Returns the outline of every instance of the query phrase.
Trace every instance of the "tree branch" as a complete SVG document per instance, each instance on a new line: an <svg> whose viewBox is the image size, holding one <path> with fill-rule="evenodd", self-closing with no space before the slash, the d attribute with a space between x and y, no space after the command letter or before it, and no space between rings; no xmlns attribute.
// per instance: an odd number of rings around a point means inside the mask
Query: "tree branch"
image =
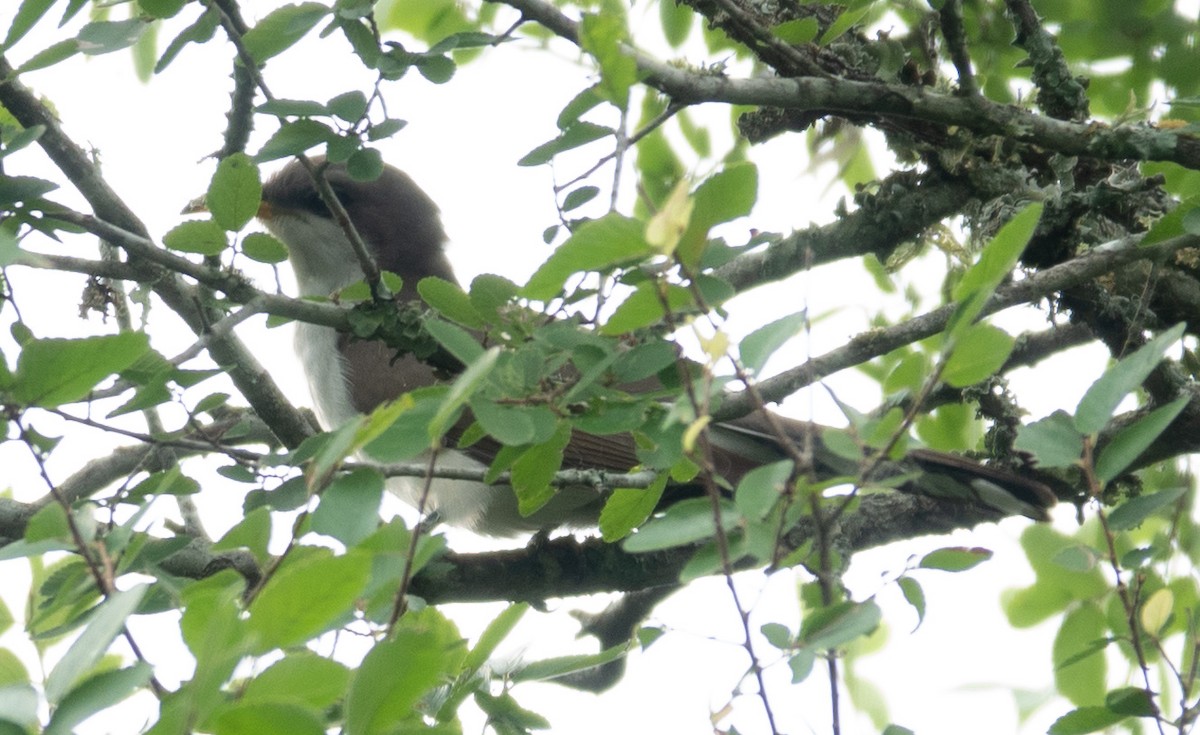
<svg viewBox="0 0 1200 735"><path fill-rule="evenodd" d="M690 71L634 50L627 51L636 61L644 82L682 105L708 102L775 107L826 114L882 116L902 120L919 120L942 128L957 127L1035 146L1069 156L1087 156L1108 161L1133 160L1174 162L1189 168L1200 168L1200 139L1185 131L1126 125L1113 128L1098 122L1069 122L1035 114L1014 106L995 103L979 96L963 97L938 93L926 88L878 82L819 78L754 78L732 79L721 74ZM509 5L566 39L577 44L576 24L544 0L489 0Z"/></svg>
<svg viewBox="0 0 1200 735"><path fill-rule="evenodd" d="M1035 301L1076 284L1093 279L1129 263L1140 260L1161 260L1184 248L1200 246L1200 236L1183 235L1145 247L1137 246L1142 237L1138 235L1103 244L1072 260L1042 271L1006 287L997 290L982 311L982 317L1019 304ZM833 373L883 355L899 347L937 334L944 329L956 308L956 304L948 304L895 326L863 333L851 338L844 347L835 349L761 382L758 388L765 401L777 402ZM755 406L745 391L730 395L713 414L714 420L725 420L749 413Z"/></svg>

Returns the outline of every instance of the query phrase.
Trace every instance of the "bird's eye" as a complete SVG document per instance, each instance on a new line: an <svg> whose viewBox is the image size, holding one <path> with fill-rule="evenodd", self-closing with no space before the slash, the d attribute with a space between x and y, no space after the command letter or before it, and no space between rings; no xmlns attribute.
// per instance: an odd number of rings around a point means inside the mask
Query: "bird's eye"
<svg viewBox="0 0 1200 735"><path fill-rule="evenodd" d="M315 189L309 189L304 192L296 203L298 208L321 216L328 217L330 213L328 208Z"/></svg>

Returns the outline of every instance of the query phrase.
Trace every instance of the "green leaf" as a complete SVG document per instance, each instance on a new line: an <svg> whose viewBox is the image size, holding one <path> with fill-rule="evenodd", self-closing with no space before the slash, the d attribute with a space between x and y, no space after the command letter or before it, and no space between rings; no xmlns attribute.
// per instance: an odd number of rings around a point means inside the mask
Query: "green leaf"
<svg viewBox="0 0 1200 735"><path fill-rule="evenodd" d="M1122 400L1141 385L1162 359L1166 352L1181 336L1185 327L1185 323L1180 323L1151 339L1146 344L1111 367L1089 388L1078 404L1075 416L1075 426L1083 435L1097 434L1107 423Z"/></svg>
<svg viewBox="0 0 1200 735"><path fill-rule="evenodd" d="M377 149L367 148L360 148L352 153L346 161L347 171L354 180L361 181L374 181L382 174L384 166L381 153Z"/></svg>
<svg viewBox="0 0 1200 735"><path fill-rule="evenodd" d="M0 205L7 205L19 202L27 202L38 198L45 194L58 188L54 183L40 178L28 176L14 176L0 175Z"/></svg>
<svg viewBox="0 0 1200 735"><path fill-rule="evenodd" d="M659 323L665 315L659 290L660 284L656 281L648 280L638 285L635 291L617 306L599 330L600 334L613 336L626 334ZM666 302L672 312L676 312L692 304L692 294L688 289L672 284L666 284Z"/></svg>
<svg viewBox="0 0 1200 735"><path fill-rule="evenodd" d="M385 431L365 446L365 454L378 461L390 463L410 460L429 449L430 441L426 430L442 403L449 389L444 386L436 386L411 392L394 403L402 409Z"/></svg>
<svg viewBox="0 0 1200 735"><path fill-rule="evenodd" d="M323 711L341 699L350 680L351 672L346 666L307 650L290 652L247 683L242 693L242 699L247 702L270 701L299 704Z"/></svg>
<svg viewBox="0 0 1200 735"><path fill-rule="evenodd" d="M443 679L444 674L457 669L465 655L461 639L447 622L440 626L421 624L436 611L427 608L419 619L411 611L404 618L391 639L378 643L367 653L352 681L346 698L345 735L381 735L398 731L402 723L414 717L416 703Z"/></svg>
<svg viewBox="0 0 1200 735"><path fill-rule="evenodd" d="M157 19L165 19L173 17L179 13L189 0L138 0L138 6L145 13Z"/></svg>
<svg viewBox="0 0 1200 735"><path fill-rule="evenodd" d="M449 81L457 71L457 64L448 56L436 54L423 54L415 58L415 65L418 71L425 79L434 84L443 84Z"/></svg>
<svg viewBox="0 0 1200 735"><path fill-rule="evenodd" d="M205 205L218 225L229 231L239 231L257 214L261 202L262 188L260 175L257 167L249 156L243 153L234 153L221 160L209 186L205 198Z"/></svg>
<svg viewBox="0 0 1200 735"><path fill-rule="evenodd" d="M1 598L0 601L0 635L10 629L14 621L12 614L9 608ZM13 670L0 663L0 686L13 682L13 680L8 676ZM27 681L29 676L25 675L17 679L20 681ZM18 661L18 665L23 673L24 669Z"/></svg>
<svg viewBox="0 0 1200 735"><path fill-rule="evenodd" d="M553 497L555 490L550 484L554 474L561 468L564 450L570 439L571 433L569 425L562 422L550 439L527 450L513 463L511 471L511 485L517 496L519 512L524 516L530 515L540 508Z"/></svg>
<svg viewBox="0 0 1200 735"><path fill-rule="evenodd" d="M0 712L4 713L0 722L0 731L5 735L26 735L34 731L38 722L39 698L38 692L29 684L17 684L6 686L0 686ZM17 723L26 724L29 728L19 727Z"/></svg>
<svg viewBox="0 0 1200 735"><path fill-rule="evenodd" d="M69 692L56 707L46 728L45 735L66 735L72 732L74 727L98 712L117 704L148 683L154 671L146 662L138 661L130 667L101 672L85 680Z"/></svg>
<svg viewBox="0 0 1200 735"><path fill-rule="evenodd" d="M503 313L510 304L516 297L519 289L513 282L501 276L485 273L474 278L470 285L470 298L472 306L485 322L504 324L510 319Z"/></svg>
<svg viewBox="0 0 1200 735"><path fill-rule="evenodd" d="M80 52L80 42L76 39L67 39L56 43L36 54L29 59L16 70L17 75L49 67L61 62Z"/></svg>
<svg viewBox="0 0 1200 735"><path fill-rule="evenodd" d="M595 58L600 68L601 78L598 90L602 96L620 110L628 110L630 88L636 83L638 74L636 63L630 54L622 47L630 39L624 6L617 0L603 0L598 13L585 13L579 24L579 40L581 47Z"/></svg>
<svg viewBox="0 0 1200 735"><path fill-rule="evenodd" d="M271 520L269 508L260 506L247 511L241 519L213 544L212 548L214 552L226 550L245 549L251 552L256 559L263 563L269 560L268 547L271 531ZM307 492L304 499L307 500Z"/></svg>
<svg viewBox="0 0 1200 735"><path fill-rule="evenodd" d="M319 2L307 2L286 5L272 11L257 24L243 35L243 42L245 47L255 61L260 64L294 45L331 11L328 7Z"/></svg>
<svg viewBox="0 0 1200 735"><path fill-rule="evenodd" d="M658 3L660 26L669 45L673 48L678 49L690 34L695 18L695 14L692 8L683 3L678 3L671 0Z"/></svg>
<svg viewBox="0 0 1200 735"><path fill-rule="evenodd" d="M319 507L312 513L312 531L330 536L350 547L355 545L372 534L379 524L379 510L384 488L384 477L376 470L369 468L357 468L349 473L336 477L321 495Z"/></svg>
<svg viewBox="0 0 1200 735"><path fill-rule="evenodd" d="M155 65L154 73L158 74L165 70L188 43L205 43L213 37L220 20L220 13L216 7L209 7L194 23L183 30L169 43Z"/></svg>
<svg viewBox="0 0 1200 735"><path fill-rule="evenodd" d="M653 251L644 239L644 227L640 222L612 212L599 219L587 222L568 238L533 275L521 291L523 295L532 299L545 301L555 297L572 274L588 271L602 271L618 265L628 263L650 255Z"/></svg>
<svg viewBox="0 0 1200 735"><path fill-rule="evenodd" d="M1135 687L1124 687L1107 693L1105 699L1105 706L1113 712L1129 716L1144 717L1152 717L1158 714L1158 709L1151 694L1144 689Z"/></svg>
<svg viewBox="0 0 1200 735"><path fill-rule="evenodd" d="M407 121L401 119L390 118L371 124L367 132L367 140L373 142L390 138L401 130L407 125Z"/></svg>
<svg viewBox="0 0 1200 735"><path fill-rule="evenodd" d="M337 622L351 615L354 601L364 589L368 580L371 560L368 555L351 552L342 556L331 556L323 551L285 563L254 600L249 609L248 629L257 636L255 650L260 653L301 644L318 635Z"/></svg>
<svg viewBox="0 0 1200 735"><path fill-rule="evenodd" d="M272 135L255 156L255 160L260 163L297 155L336 138L334 131L325 124L306 118L290 122L286 122Z"/></svg>
<svg viewBox="0 0 1200 735"><path fill-rule="evenodd" d="M1085 572L1094 569L1100 558L1098 552L1089 546L1081 544L1076 544L1063 549L1053 557L1052 561L1065 569L1076 572Z"/></svg>
<svg viewBox="0 0 1200 735"><path fill-rule="evenodd" d="M1026 588L1004 593L1003 606L1010 623L1016 627L1029 627L1062 612L1079 600L1092 599L1112 591L1100 569L1094 566L1085 571L1071 571L1055 561L1065 548L1078 545L1078 541L1062 534L1044 524L1032 524L1021 534L1021 544L1025 554L1036 575L1035 583Z"/></svg>
<svg viewBox="0 0 1200 735"><path fill-rule="evenodd" d="M531 443L535 435L535 426L531 417L519 407L500 405L489 399L476 395L470 402L472 412L475 418L487 433L501 443L512 446L519 446Z"/></svg>
<svg viewBox="0 0 1200 735"><path fill-rule="evenodd" d="M919 568L934 569L951 572L958 572L970 569L990 559L993 555L992 551L984 548L946 547L926 554L919 563Z"/></svg>
<svg viewBox="0 0 1200 735"><path fill-rule="evenodd" d="M752 521L764 521L788 489L786 484L792 474L793 462L789 460L782 460L758 467L747 473L738 484L734 497L735 503L742 516Z"/></svg>
<svg viewBox="0 0 1200 735"><path fill-rule="evenodd" d="M595 668L624 657L628 651L628 645L620 644L594 654L571 655L529 662L511 675L512 681L516 682L533 681L550 681L566 675Z"/></svg>
<svg viewBox="0 0 1200 735"><path fill-rule="evenodd" d="M3 647L0 651L0 689L17 685L29 684L30 680L29 674L20 658L11 650Z"/></svg>
<svg viewBox="0 0 1200 735"><path fill-rule="evenodd" d="M998 286L1009 274L1015 266L1033 234L1043 210L1042 203L1034 203L1026 207L1011 218L997 233L993 239L983 250L978 261L963 276L955 287L952 296L958 304L944 331L946 346L951 346L960 333L973 324Z"/></svg>
<svg viewBox="0 0 1200 735"><path fill-rule="evenodd" d="M572 123L556 138L533 149L518 161L518 165L525 167L541 165L549 162L559 153L579 147L615 133L611 128L583 121Z"/></svg>
<svg viewBox="0 0 1200 735"><path fill-rule="evenodd" d="M10 395L12 399L22 404L50 407L82 400L102 380L129 367L149 351L148 337L143 333L124 332L119 334L75 339L46 339L27 342L21 349Z"/></svg>
<svg viewBox="0 0 1200 735"><path fill-rule="evenodd" d="M943 369L942 378L947 384L957 388L963 388L983 381L995 374L1009 357L1016 341L1003 330L988 324L973 324L958 337Z"/></svg>
<svg viewBox="0 0 1200 735"><path fill-rule="evenodd" d="M590 201L598 195L600 190L597 186L580 186L568 193L564 200L561 208L564 212L573 210Z"/></svg>
<svg viewBox="0 0 1200 735"><path fill-rule="evenodd" d="M1099 454L1096 463L1096 475L1101 482L1108 482L1121 474L1161 435L1189 402L1189 396L1182 396L1171 403L1161 406L1132 424L1120 430Z"/></svg>
<svg viewBox="0 0 1200 735"><path fill-rule="evenodd" d="M1147 495L1143 495L1129 499L1113 510L1109 515L1109 525L1113 530L1122 531L1131 529L1139 525L1152 514L1174 504L1188 492L1189 488L1185 486L1178 486Z"/></svg>
<svg viewBox="0 0 1200 735"><path fill-rule="evenodd" d="M918 621L914 629L919 628L923 621L926 609L926 598L922 587L919 582L911 577L906 576L898 579L897 582L905 599L914 609L918 616Z"/></svg>
<svg viewBox="0 0 1200 735"><path fill-rule="evenodd" d="M17 42L28 33L54 4L57 0L23 0L16 12L2 45L3 51L7 52Z"/></svg>
<svg viewBox="0 0 1200 735"><path fill-rule="evenodd" d="M321 718L312 709L285 702L247 702L235 701L220 711L215 718L215 724L212 731L215 735L244 735L251 732L257 735L323 735L326 731Z"/></svg>
<svg viewBox="0 0 1200 735"><path fill-rule="evenodd" d="M250 259L260 263L274 264L286 261L288 257L288 251L285 245L273 236L263 232L252 232L241 240L241 251Z"/></svg>
<svg viewBox="0 0 1200 735"><path fill-rule="evenodd" d="M1184 220L1186 216L1200 208L1200 195L1194 195L1185 199L1169 212L1159 218L1139 242L1139 247L1146 247L1185 234Z"/></svg>
<svg viewBox="0 0 1200 735"><path fill-rule="evenodd" d="M163 244L168 248L182 252L193 253L208 256L216 256L223 252L228 245L226 233L215 221L208 219L187 221L182 223L166 233L163 237Z"/></svg>
<svg viewBox="0 0 1200 735"><path fill-rule="evenodd" d="M417 288L422 299L432 308L448 319L471 328L483 327L484 320L473 305L469 296L458 284L436 277L426 277L419 282Z"/></svg>
<svg viewBox="0 0 1200 735"><path fill-rule="evenodd" d="M613 491L606 501L599 517L599 528L605 541L611 543L626 537L636 528L642 525L656 509L669 479L668 473L659 473L647 489L619 488Z"/></svg>
<svg viewBox="0 0 1200 735"><path fill-rule="evenodd" d="M557 117L556 124L560 130L566 130L579 121L582 116L599 105L604 101L599 94L597 87L593 86L585 89L580 92L566 104Z"/></svg>
<svg viewBox="0 0 1200 735"><path fill-rule="evenodd" d="M662 516L653 519L623 542L622 546L626 552L638 553L658 550L697 543L713 537L715 533L714 511L709 498L695 498L678 502L668 507ZM740 520L736 507L724 499L721 504L721 524L727 532L736 527Z"/></svg>
<svg viewBox="0 0 1200 735"><path fill-rule="evenodd" d="M480 359L484 353L484 349L472 335L455 324L430 317L423 322L424 328L439 344L464 365L468 365Z"/></svg>
<svg viewBox="0 0 1200 735"><path fill-rule="evenodd" d="M278 117L301 117L322 116L332 114L328 105L313 100L274 99L263 103L255 108L257 112Z"/></svg>
<svg viewBox="0 0 1200 735"><path fill-rule="evenodd" d="M861 20L871 9L874 0L853 0L830 26L823 35L818 43L822 46L827 46L846 32Z"/></svg>
<svg viewBox="0 0 1200 735"><path fill-rule="evenodd" d="M511 604L492 620L485 629L462 663L462 667L465 672L473 672L485 665L492 654L503 640L507 637L530 608L530 603L521 602Z"/></svg>
<svg viewBox="0 0 1200 735"><path fill-rule="evenodd" d="M1047 417L1020 427L1013 447L1020 451L1029 453L1036 458L1038 465L1044 468L1067 467L1078 464L1083 450L1083 437L1075 427L1075 420L1064 411L1059 410Z"/></svg>
<svg viewBox="0 0 1200 735"><path fill-rule="evenodd" d="M1055 666L1055 682L1058 693L1066 697L1076 706L1088 706L1102 704L1108 666L1104 655L1092 655L1076 660L1068 665L1063 665L1065 661L1080 652L1092 650L1094 642L1104 638L1108 629L1104 614L1096 604L1089 602L1082 602L1064 616L1054 641L1052 651L1052 659Z"/></svg>
<svg viewBox="0 0 1200 735"><path fill-rule="evenodd" d="M772 28L771 33L787 43L794 45L802 45L812 42L816 37L819 30L819 25L816 17L810 17L792 20L782 23Z"/></svg>
<svg viewBox="0 0 1200 735"><path fill-rule="evenodd" d="M811 611L804 619L798 639L799 643L808 649L825 650L838 648L870 634L879 626L882 614L878 605L872 599L862 602L845 601Z"/></svg>
<svg viewBox="0 0 1200 735"><path fill-rule="evenodd" d="M349 123L356 123L366 115L368 107L367 97L360 91L354 90L336 96L330 99L327 105L328 110L334 115Z"/></svg>
<svg viewBox="0 0 1200 735"><path fill-rule="evenodd" d="M74 689L77 683L89 674L124 628L127 618L134 613L150 586L142 584L123 591L116 592L99 604L83 632L74 642L46 678L45 695L48 702L55 705L63 701L65 696Z"/></svg>
<svg viewBox="0 0 1200 735"><path fill-rule="evenodd" d="M82 27L77 36L78 50L86 55L100 55L124 49L132 46L150 25L139 17L121 21L97 21L89 23Z"/></svg>
<svg viewBox="0 0 1200 735"><path fill-rule="evenodd" d="M751 163L739 162L728 166L720 172L706 179L696 190L692 196L693 206L692 215L678 246L679 257L692 266L698 263L711 228L718 224L730 221L749 214L757 200L758 174L757 167Z"/></svg>
<svg viewBox="0 0 1200 735"><path fill-rule="evenodd" d="M474 701L487 717L489 727L499 733L525 733L535 730L545 730L551 727L550 722L540 715L519 705L510 692L505 691L498 695L493 695L483 688L474 692Z"/></svg>
<svg viewBox="0 0 1200 735"><path fill-rule="evenodd" d="M760 374L768 359L780 348L794 337L802 332L808 323L808 311L802 311L781 318L760 327L740 340L739 353L741 364L754 375Z"/></svg>
<svg viewBox="0 0 1200 735"><path fill-rule="evenodd" d="M493 347L479 354L456 379L443 399L441 404L427 427L426 436L431 443L437 443L451 427L461 409L476 391L480 389L496 364L501 352L500 347Z"/></svg>

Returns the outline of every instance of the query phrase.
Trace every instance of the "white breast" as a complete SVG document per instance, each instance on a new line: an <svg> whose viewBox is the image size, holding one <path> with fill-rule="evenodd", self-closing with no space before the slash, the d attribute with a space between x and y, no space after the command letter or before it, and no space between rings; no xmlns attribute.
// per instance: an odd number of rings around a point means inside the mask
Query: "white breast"
<svg viewBox="0 0 1200 735"><path fill-rule="evenodd" d="M362 272L344 233L329 220L302 212L275 215L268 222L268 229L288 246L299 292L304 296L327 296L361 279ZM332 429L359 415L352 403L343 357L338 349L338 335L332 328L299 322L296 326L294 346L306 376L314 411L324 428ZM440 520L451 525L506 536L526 529L527 523L512 527L490 528L484 517L493 515L488 511L495 503L513 505L512 512L503 515L519 517L511 491L503 487L492 487L476 482L436 479L424 506L427 512L436 512ZM390 479L387 489L414 507L419 504L424 485L422 477ZM439 454L439 467L484 469L484 465L452 449Z"/></svg>

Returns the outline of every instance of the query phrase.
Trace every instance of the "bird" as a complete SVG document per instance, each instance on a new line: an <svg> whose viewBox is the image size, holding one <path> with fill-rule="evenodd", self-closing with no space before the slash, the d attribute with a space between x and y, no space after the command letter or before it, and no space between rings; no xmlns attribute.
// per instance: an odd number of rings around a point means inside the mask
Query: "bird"
<svg viewBox="0 0 1200 735"><path fill-rule="evenodd" d="M310 163L324 176L380 269L401 275L402 286L394 297L401 302L419 299L417 283L428 276L458 284L444 248L447 240L436 204L406 173L386 163L377 178L359 181L344 165L313 156ZM298 323L294 343L309 386L315 414L327 430L413 390L446 381L445 375L411 355L399 356L382 342L358 339L325 326ZM308 166L294 159L264 183L258 219L285 246L301 297L327 297L363 279L362 267L345 232L319 194ZM604 498L592 488L562 487L545 506L527 516L520 514L513 490L473 481L434 479L423 507L441 522L489 536L505 537L563 527L595 527ZM1045 521L1057 497L1045 483L1004 469L986 466L962 456L925 449L914 449L899 463L883 463L876 476L904 474L900 489L973 500L1008 515L1019 514ZM827 451L820 438L825 429L811 423L765 413L765 409L742 418L710 425L707 434L714 465L729 486L734 486L750 470L785 457L773 430L780 425L797 442L811 441L815 464L839 475L856 474L858 464ZM639 466L637 447L630 434L596 435L574 430L564 453L563 468L593 468L624 473ZM464 448L451 447L437 455L438 467L487 468L499 447L496 441L481 441ZM394 478L389 489L415 507L422 500L424 484L420 478Z"/></svg>

